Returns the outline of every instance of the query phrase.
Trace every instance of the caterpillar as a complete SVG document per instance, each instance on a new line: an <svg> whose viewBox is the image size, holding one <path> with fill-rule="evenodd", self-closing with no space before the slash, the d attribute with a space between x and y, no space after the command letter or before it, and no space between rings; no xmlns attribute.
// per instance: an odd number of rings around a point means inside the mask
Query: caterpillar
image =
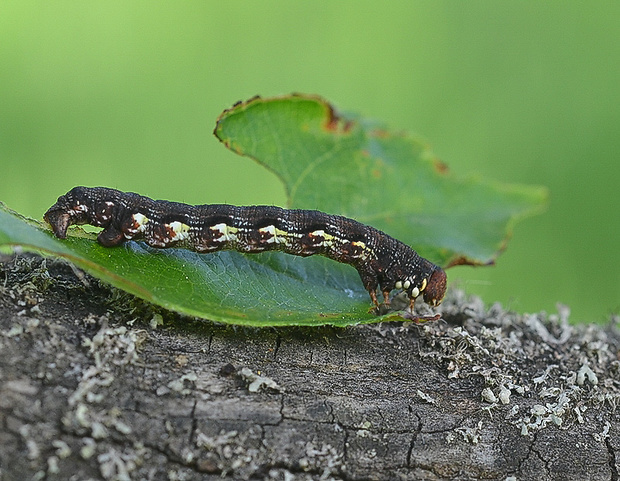
<svg viewBox="0 0 620 481"><path fill-rule="evenodd" d="M356 268L374 306L379 307L377 288L382 292L385 306L389 307L391 290L398 289L406 292L412 315L416 299L422 295L426 303L433 307L440 304L446 292L447 277L443 269L418 255L412 248L379 230L346 217L310 210L286 209L273 206L237 206L222 204L192 205L153 199L133 193L102 187L76 187L62 195L43 217L58 238L65 239L69 225L88 224L104 228L98 235L98 242L105 247L117 246L129 239L143 239L150 246L155 248L182 247L201 253L230 249L246 253L256 253L275 249L296 256L321 255Z"/></svg>

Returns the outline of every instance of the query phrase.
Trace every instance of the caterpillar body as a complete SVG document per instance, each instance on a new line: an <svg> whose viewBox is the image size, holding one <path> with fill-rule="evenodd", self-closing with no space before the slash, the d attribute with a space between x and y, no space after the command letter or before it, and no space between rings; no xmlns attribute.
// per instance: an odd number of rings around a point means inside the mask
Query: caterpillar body
<svg viewBox="0 0 620 481"><path fill-rule="evenodd" d="M445 295L447 279L443 269L418 255L412 248L379 230L345 217L312 210L286 209L273 206L237 206L222 204L192 205L153 199L134 193L101 187L75 187L57 200L44 216L58 238L65 239L69 225L88 224L103 228L98 237L99 243L106 247L117 246L130 239L142 239L149 245L156 248L181 247L204 253L227 249L250 253L277 250L300 256L321 255L355 267L374 305L379 306L376 291L380 287L385 305L389 306L391 290L398 289L405 291L409 298L411 314L416 299L422 295L426 304L438 306Z"/></svg>

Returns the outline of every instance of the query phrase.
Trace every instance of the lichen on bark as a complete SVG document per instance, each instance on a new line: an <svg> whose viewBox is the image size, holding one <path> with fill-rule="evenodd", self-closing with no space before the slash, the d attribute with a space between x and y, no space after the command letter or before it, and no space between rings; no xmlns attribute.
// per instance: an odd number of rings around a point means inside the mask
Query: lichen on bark
<svg viewBox="0 0 620 481"><path fill-rule="evenodd" d="M243 328L220 325L172 314L104 285L65 263L32 255L17 255L0 259L0 479L318 479L617 479L618 418L614 409L620 395L617 315L606 326L569 324L569 309L560 305L557 314L517 314L452 288L441 309L443 321L423 324L396 322L345 328Z"/></svg>

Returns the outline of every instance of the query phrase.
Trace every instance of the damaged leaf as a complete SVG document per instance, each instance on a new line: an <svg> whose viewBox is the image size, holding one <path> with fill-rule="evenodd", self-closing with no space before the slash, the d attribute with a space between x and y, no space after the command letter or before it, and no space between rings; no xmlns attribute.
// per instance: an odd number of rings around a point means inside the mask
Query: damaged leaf
<svg viewBox="0 0 620 481"><path fill-rule="evenodd" d="M450 173L446 165L437 158L426 144L412 136L391 131L381 125L350 115L338 115L330 104L316 96L295 95L278 98L266 99L256 98L237 104L222 114L218 120L214 134L230 149L239 154L248 156L275 173L283 181L288 199L288 207L314 209L346 216L380 229L411 246L424 257L441 266L469 264L491 264L504 247L517 220L541 211L546 201L546 188L507 184L475 178L460 179Z"/></svg>
<svg viewBox="0 0 620 481"><path fill-rule="evenodd" d="M541 188L507 185L476 179L456 179L424 144L410 136L393 133L381 126L350 115L338 116L331 105L319 97L294 95L273 99L256 98L233 106L218 118L215 134L229 149L252 158L276 174L285 185L290 207L315 209L347 216L378 228L413 247L423 256L440 265L491 263L502 249L516 220L539 210L544 203L545 191ZM97 243L94 236L74 227L66 240L60 241L52 236L46 225L23 218L0 204L0 246L20 247L66 258L91 274L117 287L170 310L219 322L257 326L320 325L329 324L339 326L380 321L390 316L377 316L369 312L369 298L354 267L316 256L301 259L277 251L250 255L232 251L201 254L182 249L155 250L140 242L127 242L122 247L106 248Z"/></svg>

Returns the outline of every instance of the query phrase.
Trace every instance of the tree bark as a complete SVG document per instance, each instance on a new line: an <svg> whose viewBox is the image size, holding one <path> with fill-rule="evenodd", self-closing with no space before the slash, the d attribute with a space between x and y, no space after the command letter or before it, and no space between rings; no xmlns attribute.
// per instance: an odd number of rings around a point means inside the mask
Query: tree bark
<svg viewBox="0 0 620 481"><path fill-rule="evenodd" d="M558 315L510 313L495 305L487 309L481 301L452 288L441 309L443 320L424 324L396 322L346 328L241 328L192 319L167 312L106 286L60 261L29 255L0 258L0 481L30 479L61 480L112 479L121 480L300 479L373 480L377 479L618 480L619 419L614 409L620 393L619 338L616 315L607 326L569 326L568 309L560 306Z"/></svg>

